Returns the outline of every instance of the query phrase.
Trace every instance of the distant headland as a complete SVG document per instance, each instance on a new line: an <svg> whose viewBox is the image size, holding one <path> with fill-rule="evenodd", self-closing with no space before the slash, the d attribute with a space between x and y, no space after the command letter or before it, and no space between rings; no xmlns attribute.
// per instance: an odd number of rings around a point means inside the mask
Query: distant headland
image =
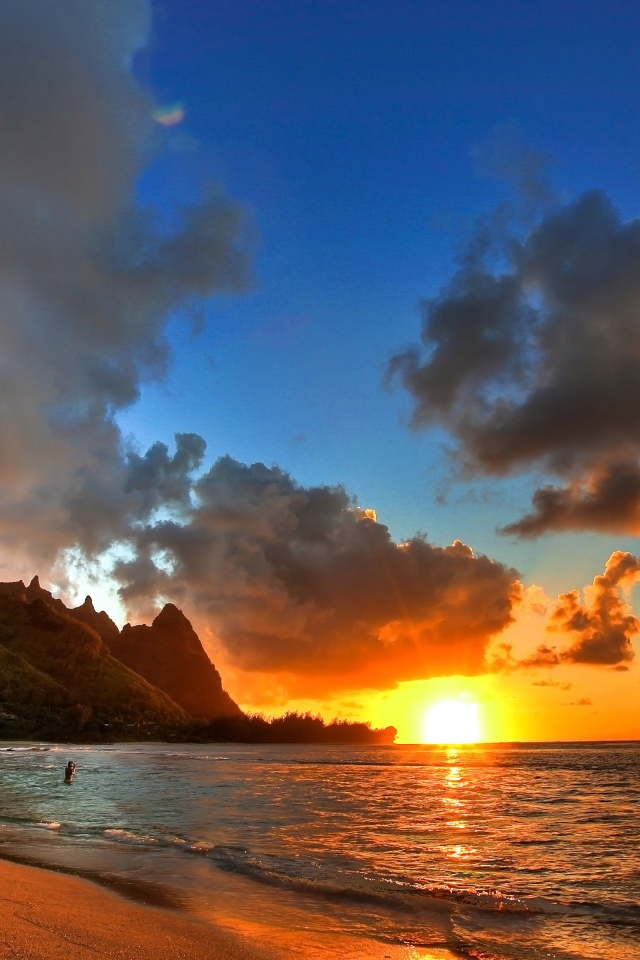
<svg viewBox="0 0 640 960"><path fill-rule="evenodd" d="M373 729L366 723L337 720L330 723L309 714L288 713L274 720L244 713L223 687L222 681L187 617L174 604L168 603L150 625L125 625L121 631L105 612L96 611L89 596L81 606L71 609L41 586L37 576L26 586L22 580L0 584L0 739L35 739L81 742L105 742L141 740L390 744L396 740L396 728Z"/></svg>

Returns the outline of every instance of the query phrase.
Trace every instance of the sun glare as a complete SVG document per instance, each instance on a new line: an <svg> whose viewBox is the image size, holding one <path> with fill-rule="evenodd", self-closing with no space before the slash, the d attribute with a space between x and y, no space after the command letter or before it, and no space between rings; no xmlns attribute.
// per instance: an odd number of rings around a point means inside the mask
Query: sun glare
<svg viewBox="0 0 640 960"><path fill-rule="evenodd" d="M477 743L481 738L480 708L478 704L474 702L454 699L449 699L436 702L428 710L425 716L425 742L435 744L450 744Z"/></svg>

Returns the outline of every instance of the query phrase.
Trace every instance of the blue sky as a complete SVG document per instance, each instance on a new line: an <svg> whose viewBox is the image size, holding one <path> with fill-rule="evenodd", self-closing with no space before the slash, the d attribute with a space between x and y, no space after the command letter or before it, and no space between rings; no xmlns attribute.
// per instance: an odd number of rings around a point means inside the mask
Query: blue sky
<svg viewBox="0 0 640 960"><path fill-rule="evenodd" d="M628 540L589 534L552 535L534 544L495 537L494 529L527 509L534 484L525 478L453 483L438 431L412 433L407 426L411 407L402 391L384 389L384 370L391 354L418 338L421 300L436 295L455 269L456 257L480 219L517 194L516 180L532 156L539 157L555 195L566 201L593 187L604 189L625 217L637 211L638 181L630 158L638 152L636 30L640 14L632 4L611 12L604 4L428 3L405 2L344 2L157 3L152 46L138 67L160 103L184 103L185 121L160 132L164 149L140 187L143 200L165 210L197 198L214 181L248 207L257 233L253 286L247 294L210 301L205 332L193 338L180 320L171 327L174 356L168 381L144 391L143 400L121 418L144 446L159 438L171 445L174 431L195 430L207 440L210 459L228 453L244 462L277 463L302 483L342 483L401 540L420 530L442 545L458 537L540 579L567 588ZM570 570L557 556L564 548L571 553Z"/></svg>
<svg viewBox="0 0 640 960"><path fill-rule="evenodd" d="M587 706L591 732L615 737L640 732L632 591L640 576L640 227L636 156L640 155L638 5L587 3L247 0L68 0L62 9L44 0L0 4L0 341L0 566L3 580L39 575L65 600L82 599L88 591L118 619L147 620L169 599L190 615L234 697L245 707L276 710L292 705L389 723L404 715L405 739L416 735L425 700L450 693L484 702L490 738L580 736Z"/></svg>

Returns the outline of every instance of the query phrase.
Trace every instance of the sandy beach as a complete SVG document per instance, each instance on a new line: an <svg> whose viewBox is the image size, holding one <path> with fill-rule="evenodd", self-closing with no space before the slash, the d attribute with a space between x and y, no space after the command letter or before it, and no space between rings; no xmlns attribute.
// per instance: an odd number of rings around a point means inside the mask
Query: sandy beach
<svg viewBox="0 0 640 960"><path fill-rule="evenodd" d="M180 909L134 902L117 893L82 878L50 870L0 860L0 960L93 960L97 957L107 957L113 960L259 960L284 960L288 958L304 958L307 954L304 943L291 941L283 951L267 948L201 920ZM372 948L352 941L348 944L336 941L327 944L326 957L380 960L455 960L455 955L445 949L428 950L377 944ZM318 955L317 942L311 952ZM145 896L137 889L136 898Z"/></svg>
<svg viewBox="0 0 640 960"><path fill-rule="evenodd" d="M83 879L46 870L0 861L0 957L4 960L91 960L99 956L118 960L213 960L218 957L233 960L275 960L276 956L180 911L134 903Z"/></svg>

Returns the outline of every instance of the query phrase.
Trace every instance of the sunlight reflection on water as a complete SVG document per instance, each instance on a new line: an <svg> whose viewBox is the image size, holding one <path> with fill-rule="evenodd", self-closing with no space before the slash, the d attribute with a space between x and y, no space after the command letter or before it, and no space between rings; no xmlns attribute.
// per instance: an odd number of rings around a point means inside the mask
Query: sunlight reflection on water
<svg viewBox="0 0 640 960"><path fill-rule="evenodd" d="M73 747L79 771L71 788L61 782L68 749L0 751L0 844L58 862L166 883L183 891L203 914L232 922L310 931L321 943L323 936L373 938L385 944L441 945L511 960L538 960L544 958L637 960L636 940L640 934L640 866L635 839L640 802L640 751L637 746L509 747L416 747L378 748L252 747L238 745ZM579 952L566 952L571 938L581 945Z"/></svg>

